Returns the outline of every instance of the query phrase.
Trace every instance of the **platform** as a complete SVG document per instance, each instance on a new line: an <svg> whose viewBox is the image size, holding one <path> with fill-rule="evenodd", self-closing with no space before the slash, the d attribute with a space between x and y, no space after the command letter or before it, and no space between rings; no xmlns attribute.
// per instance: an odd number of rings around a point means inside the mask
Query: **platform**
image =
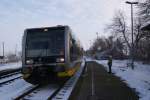
<svg viewBox="0 0 150 100"><path fill-rule="evenodd" d="M87 62L86 67L88 69L85 69L76 86L71 95L69 100L138 100L139 98L133 89L129 88L119 77L117 77L112 74L107 73L107 72L102 65L98 64L95 62Z"/></svg>

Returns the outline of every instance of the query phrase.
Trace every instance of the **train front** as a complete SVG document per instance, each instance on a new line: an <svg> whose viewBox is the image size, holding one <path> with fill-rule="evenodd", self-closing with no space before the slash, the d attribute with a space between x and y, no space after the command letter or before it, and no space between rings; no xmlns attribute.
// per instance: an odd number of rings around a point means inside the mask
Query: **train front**
<svg viewBox="0 0 150 100"><path fill-rule="evenodd" d="M66 69L62 66L58 66L58 64L61 65L61 64L64 65L65 61L65 33L64 28L59 28L53 27L55 28L47 28L31 29L27 29L24 34L22 46L22 61L22 71L23 77L26 81L30 83L35 84L48 80L55 80L56 77L58 72L65 70Z"/></svg>

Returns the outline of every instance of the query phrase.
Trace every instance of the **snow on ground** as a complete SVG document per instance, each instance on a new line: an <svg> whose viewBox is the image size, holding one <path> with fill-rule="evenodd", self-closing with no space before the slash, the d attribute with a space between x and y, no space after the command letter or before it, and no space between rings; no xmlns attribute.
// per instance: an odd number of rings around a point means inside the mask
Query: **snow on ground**
<svg viewBox="0 0 150 100"><path fill-rule="evenodd" d="M56 90L60 87L59 86L55 84L52 84L45 86L38 89L31 93L31 94L24 97L24 100L47 100L51 94L52 95L55 91L58 91Z"/></svg>
<svg viewBox="0 0 150 100"><path fill-rule="evenodd" d="M88 62L89 61L93 61L93 59L89 57L85 57L86 61Z"/></svg>
<svg viewBox="0 0 150 100"><path fill-rule="evenodd" d="M31 86L32 86L32 85L26 82L22 79L17 79L19 80L16 80L11 83L4 85L3 84L0 88L0 100L11 100L15 97L20 93L21 93Z"/></svg>
<svg viewBox="0 0 150 100"><path fill-rule="evenodd" d="M150 100L150 75L149 77L150 73L150 65L144 64L143 64L140 62L135 62L135 69L133 70L132 71L131 67L127 67L128 60L113 60L112 71L115 75L120 77L123 81L127 83L129 87L133 88L140 94L138 94L140 98L140 100ZM108 70L107 64L107 60L94 60L100 64L104 65L107 70Z"/></svg>
<svg viewBox="0 0 150 100"><path fill-rule="evenodd" d="M21 62L14 62L16 63L12 63L0 64L0 71L10 69L14 69L22 67L21 66Z"/></svg>
<svg viewBox="0 0 150 100"><path fill-rule="evenodd" d="M11 76L0 79L0 83L2 83L9 80L19 77L23 76L21 74L17 74L15 75L11 75Z"/></svg>

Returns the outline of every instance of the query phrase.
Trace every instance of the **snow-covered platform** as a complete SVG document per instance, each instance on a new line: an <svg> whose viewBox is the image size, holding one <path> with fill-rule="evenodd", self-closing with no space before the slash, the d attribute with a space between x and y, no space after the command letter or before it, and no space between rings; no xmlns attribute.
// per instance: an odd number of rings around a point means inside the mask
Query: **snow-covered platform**
<svg viewBox="0 0 150 100"><path fill-rule="evenodd" d="M120 78L115 76L115 75L107 73L106 69L101 65L95 62L95 61L94 61L87 62L87 68L80 79L79 78L78 84L77 84L75 89L72 93L70 100L138 100L139 98L136 92L125 84Z"/></svg>
<svg viewBox="0 0 150 100"><path fill-rule="evenodd" d="M135 61L134 65L135 65L134 69L133 71L131 67L127 67L128 60L113 60L112 69L113 73L117 76L121 78L129 87L134 88L137 93L138 91L138 94L140 98L139 100L150 100L150 76L149 78L150 72L150 65L148 64L143 64L143 63L139 61ZM92 60L91 58L91 61L95 61L100 64L104 66L107 71L108 69L107 60Z"/></svg>

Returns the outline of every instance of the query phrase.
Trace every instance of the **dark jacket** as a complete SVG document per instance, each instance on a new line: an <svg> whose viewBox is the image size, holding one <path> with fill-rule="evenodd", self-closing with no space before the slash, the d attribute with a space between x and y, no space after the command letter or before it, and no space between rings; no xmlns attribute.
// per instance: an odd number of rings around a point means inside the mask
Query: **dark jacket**
<svg viewBox="0 0 150 100"><path fill-rule="evenodd" d="M108 66L112 66L112 57L109 57L108 62Z"/></svg>

